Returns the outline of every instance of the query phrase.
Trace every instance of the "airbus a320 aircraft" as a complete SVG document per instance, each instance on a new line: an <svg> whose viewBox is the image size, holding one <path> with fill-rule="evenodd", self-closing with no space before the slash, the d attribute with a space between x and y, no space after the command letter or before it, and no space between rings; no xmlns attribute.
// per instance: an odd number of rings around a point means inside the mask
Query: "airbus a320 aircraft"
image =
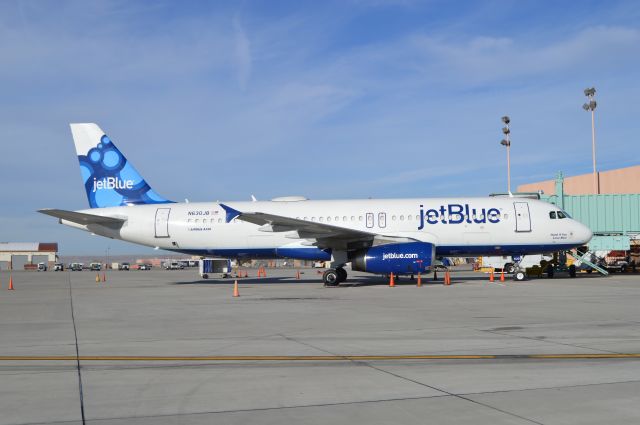
<svg viewBox="0 0 640 425"><path fill-rule="evenodd" d="M96 123L70 124L90 209L75 211L44 209L39 212L59 218L60 223L102 236L187 254L245 259L276 258L329 261L331 266L323 275L325 285L335 286L348 279L344 266L350 262L353 270L382 274L412 274L429 270L439 256L522 255L566 250L586 244L593 237L590 230L553 205L535 199L508 197L331 200L312 201L301 197L284 197L265 202L179 203L166 199L155 192ZM524 279L524 273L517 271L516 280Z"/></svg>

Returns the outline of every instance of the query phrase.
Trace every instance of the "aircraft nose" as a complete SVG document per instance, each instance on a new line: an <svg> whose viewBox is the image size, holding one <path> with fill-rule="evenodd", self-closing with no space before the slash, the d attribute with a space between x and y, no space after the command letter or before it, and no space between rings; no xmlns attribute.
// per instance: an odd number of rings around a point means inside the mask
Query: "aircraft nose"
<svg viewBox="0 0 640 425"><path fill-rule="evenodd" d="M577 222L576 221L577 227L577 229L575 233L576 238L579 242L583 244L587 244L591 239L593 235L592 231L585 225L581 223Z"/></svg>

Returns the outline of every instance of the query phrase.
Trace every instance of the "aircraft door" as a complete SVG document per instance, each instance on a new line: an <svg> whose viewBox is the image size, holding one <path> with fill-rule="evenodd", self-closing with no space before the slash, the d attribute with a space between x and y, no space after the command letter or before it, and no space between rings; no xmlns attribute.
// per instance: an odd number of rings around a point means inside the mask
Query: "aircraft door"
<svg viewBox="0 0 640 425"><path fill-rule="evenodd" d="M369 228L373 228L374 226L374 214L372 213L366 213L366 227Z"/></svg>
<svg viewBox="0 0 640 425"><path fill-rule="evenodd" d="M382 212L381 211L378 215L378 226L381 228L385 228L386 226L386 213Z"/></svg>
<svg viewBox="0 0 640 425"><path fill-rule="evenodd" d="M529 207L527 202L514 202L516 223L516 232L531 232L531 225L530 212Z"/></svg>
<svg viewBox="0 0 640 425"><path fill-rule="evenodd" d="M171 209L169 208L159 208L156 210L155 221L155 238L169 238L168 224L169 226L169 217Z"/></svg>

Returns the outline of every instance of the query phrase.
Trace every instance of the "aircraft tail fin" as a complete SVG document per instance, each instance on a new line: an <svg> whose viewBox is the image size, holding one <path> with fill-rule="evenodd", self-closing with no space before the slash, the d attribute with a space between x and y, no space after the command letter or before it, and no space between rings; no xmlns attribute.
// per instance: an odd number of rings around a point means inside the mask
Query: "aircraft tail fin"
<svg viewBox="0 0 640 425"><path fill-rule="evenodd" d="M82 177L89 203L91 208L111 207L128 205L168 203L172 202L158 195L141 176L99 126L93 123L70 124L80 166Z"/></svg>

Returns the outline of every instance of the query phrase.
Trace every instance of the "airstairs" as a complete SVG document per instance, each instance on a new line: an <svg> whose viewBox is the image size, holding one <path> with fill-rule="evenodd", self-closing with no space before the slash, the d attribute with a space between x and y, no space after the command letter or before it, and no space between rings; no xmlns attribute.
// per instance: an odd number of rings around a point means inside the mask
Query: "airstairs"
<svg viewBox="0 0 640 425"><path fill-rule="evenodd" d="M593 269L597 271L604 276L610 275L608 271L594 263L589 260L591 257L591 253L592 252L588 251L582 254L578 251L576 255L571 251L567 251L565 252L576 260L587 265Z"/></svg>

